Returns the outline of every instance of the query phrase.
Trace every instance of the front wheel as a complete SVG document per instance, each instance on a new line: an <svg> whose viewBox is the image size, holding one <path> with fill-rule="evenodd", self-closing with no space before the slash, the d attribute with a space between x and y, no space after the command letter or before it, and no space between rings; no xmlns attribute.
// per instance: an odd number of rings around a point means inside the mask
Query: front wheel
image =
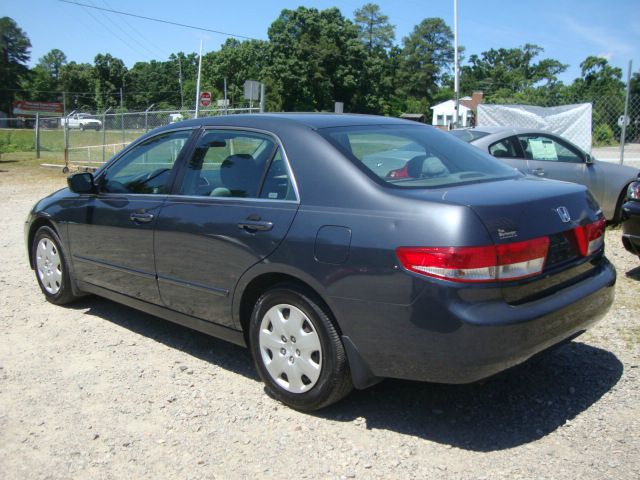
<svg viewBox="0 0 640 480"><path fill-rule="evenodd" d="M337 402L349 393L353 388L345 352L337 330L322 306L314 297L295 285L283 284L267 291L257 301L252 314L249 333L251 349L256 366L269 394L292 408L303 411L313 411Z"/></svg>
<svg viewBox="0 0 640 480"><path fill-rule="evenodd" d="M43 226L36 233L32 247L32 252L35 269L36 278L41 289L47 300L52 303L60 305L68 303L79 298L72 293L70 278L66 260L61 248L61 243L56 233L49 227Z"/></svg>

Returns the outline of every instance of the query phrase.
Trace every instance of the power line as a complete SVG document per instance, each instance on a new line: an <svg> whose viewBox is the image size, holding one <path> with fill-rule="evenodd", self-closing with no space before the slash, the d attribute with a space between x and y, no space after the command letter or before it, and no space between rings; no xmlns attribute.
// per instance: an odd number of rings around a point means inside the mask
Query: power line
<svg viewBox="0 0 640 480"><path fill-rule="evenodd" d="M237 38L241 38L251 40L259 40L259 39L252 37L220 31L176 22L160 19L145 16L101 7L86 4L67 0L57 0L60 2L82 7L91 8L108 12L137 18L181 27L223 35Z"/></svg>
<svg viewBox="0 0 640 480"><path fill-rule="evenodd" d="M160 50L153 45L153 42L150 42L145 36L140 33L138 28L134 28L127 20L125 16L119 16L120 20L127 26L128 26L131 31L137 35L144 43L149 45L149 47L144 47L149 51L155 51L154 55L161 57L165 57L165 53ZM104 5L109 9L113 9L112 5L105 0L101 0Z"/></svg>
<svg viewBox="0 0 640 480"><path fill-rule="evenodd" d="M139 50L138 52L150 60L158 54L156 54L150 50L136 38L134 37L109 15L103 12L99 12L110 24L114 26L127 37L151 55L150 57ZM91 0L89 0L90 4L95 6L95 3ZM133 45L129 45L130 49Z"/></svg>
<svg viewBox="0 0 640 480"><path fill-rule="evenodd" d="M150 60L152 59L149 56L138 50L134 48L125 40L118 34L110 28L92 13L86 8L96 8L86 5L82 5L80 6L85 7L84 10L95 22L99 23L102 27L119 40L125 45L133 51L137 53Z"/></svg>

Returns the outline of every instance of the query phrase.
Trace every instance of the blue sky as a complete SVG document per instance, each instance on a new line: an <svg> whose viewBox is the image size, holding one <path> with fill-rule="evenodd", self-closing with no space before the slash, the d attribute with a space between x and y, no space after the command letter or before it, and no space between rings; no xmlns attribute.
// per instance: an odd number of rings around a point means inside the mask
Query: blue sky
<svg viewBox="0 0 640 480"><path fill-rule="evenodd" d="M521 46L525 43L534 43L544 47L545 55L571 65L561 80L569 82L580 74L579 63L589 55L603 55L614 65L626 71L628 60L633 59L633 71L640 71L640 0L459 0L459 42L466 47L466 56L492 48ZM32 63L52 48L58 48L65 52L69 60L91 63L97 53L109 53L124 60L130 68L136 61L165 60L171 52L183 51L188 52L197 51L200 39L204 40L204 51L215 50L226 40L224 36L115 15L62 3L56 0L1 0L0 16L11 16L25 30L32 42ZM324 0L294 1L245 0L231 1L209 0L76 0L84 3L262 39L267 39L267 29L283 8L295 8L300 5L321 9L336 6L350 19L354 10L367 2L358 0L337 2ZM377 2L396 27L396 42L400 42L422 18L441 17L453 28L453 0L381 0Z"/></svg>

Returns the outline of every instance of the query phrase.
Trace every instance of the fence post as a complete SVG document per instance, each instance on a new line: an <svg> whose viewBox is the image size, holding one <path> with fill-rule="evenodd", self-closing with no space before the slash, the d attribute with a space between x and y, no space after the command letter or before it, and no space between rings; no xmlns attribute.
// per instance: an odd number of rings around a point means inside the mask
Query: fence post
<svg viewBox="0 0 640 480"><path fill-rule="evenodd" d="M64 160L65 166L63 170L65 173L69 171L69 151L68 153L69 147L69 126L68 117L64 117Z"/></svg>
<svg viewBox="0 0 640 480"><path fill-rule="evenodd" d="M39 118L40 120L39 112L36 112L35 125L35 140L36 158L40 160L40 123Z"/></svg>
<svg viewBox="0 0 640 480"><path fill-rule="evenodd" d="M631 71L632 65L632 61L630 60L628 65L627 80L625 97L624 112L622 119L620 146L620 160L619 162L622 166L624 159L624 153L626 137L626 126L628 118L628 108L630 88Z"/></svg>
<svg viewBox="0 0 640 480"><path fill-rule="evenodd" d="M148 114L151 109L156 105L154 104L150 105L145 111L145 133L148 132Z"/></svg>
<svg viewBox="0 0 640 480"><path fill-rule="evenodd" d="M124 117L124 113L125 112L121 111L121 122L122 140L123 145L125 142L125 136Z"/></svg>
<svg viewBox="0 0 640 480"><path fill-rule="evenodd" d="M103 123L102 128L103 132L102 151L102 162L105 163L105 156L106 136L106 114L111 110L111 106L103 112Z"/></svg>

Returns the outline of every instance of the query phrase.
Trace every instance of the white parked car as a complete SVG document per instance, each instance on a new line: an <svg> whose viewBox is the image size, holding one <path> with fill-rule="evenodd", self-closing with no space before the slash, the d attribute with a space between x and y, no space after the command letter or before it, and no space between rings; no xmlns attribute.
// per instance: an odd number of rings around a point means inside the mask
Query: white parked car
<svg viewBox="0 0 640 480"><path fill-rule="evenodd" d="M92 129L97 131L102 128L102 122L90 114L84 113L75 113L61 119L61 126L64 127L66 123L70 129L76 129L83 130Z"/></svg>

